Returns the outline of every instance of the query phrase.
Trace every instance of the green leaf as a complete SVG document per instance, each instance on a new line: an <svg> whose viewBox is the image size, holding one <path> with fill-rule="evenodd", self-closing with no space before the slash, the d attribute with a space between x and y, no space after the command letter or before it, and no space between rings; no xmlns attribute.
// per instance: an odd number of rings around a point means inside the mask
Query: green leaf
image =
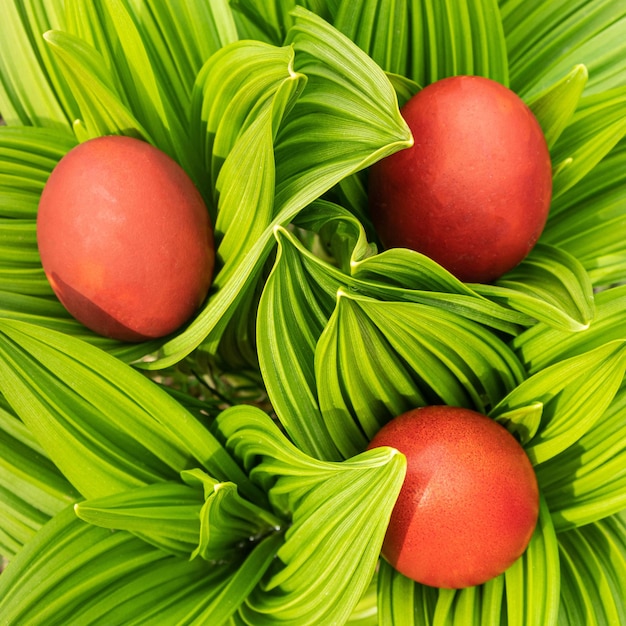
<svg viewBox="0 0 626 626"><path fill-rule="evenodd" d="M541 93L532 97L528 104L542 127L548 146L552 147L572 118L588 80L588 72L585 65L579 64L566 75Z"/></svg>
<svg viewBox="0 0 626 626"><path fill-rule="evenodd" d="M495 301L512 308L553 326L574 332L587 329L595 313L593 289L588 275L576 258L557 248L539 242L522 263L499 279L492 285L472 285L476 292Z"/></svg>
<svg viewBox="0 0 626 626"><path fill-rule="evenodd" d="M379 567L378 586L378 606L379 624L386 626L431 626L439 591L435 588L417 584L412 580L402 575L384 560L381 559Z"/></svg>
<svg viewBox="0 0 626 626"><path fill-rule="evenodd" d="M211 565L199 558L191 561L166 554L126 532L115 532L87 524L77 519L70 507L52 519L17 556L0 578L0 609L3 619L11 623L27 623L36 626L53 623L75 625L90 623L105 623L112 626L129 624L196 623L222 624L226 622L257 583L274 557L280 536L270 537L259 544L242 563Z"/></svg>
<svg viewBox="0 0 626 626"><path fill-rule="evenodd" d="M626 246L623 234L626 223L626 188L625 182L626 162L626 141L622 139L590 172L575 185L556 199L543 235L543 241L555 244L577 257L588 272L595 286L609 286L623 281L626 274Z"/></svg>
<svg viewBox="0 0 626 626"><path fill-rule="evenodd" d="M575 65L583 64L588 67L590 79L586 93L599 93L623 83L623 72L625 67L626 17L625 7L610 0L557 0L547 3L542 0L501 0L500 4L510 66L511 88L526 97L541 91L564 75Z"/></svg>
<svg viewBox="0 0 626 626"><path fill-rule="evenodd" d="M626 578L626 523L623 515L611 517L589 525L562 533L558 535L561 560L561 603L558 623L565 626L613 624L623 624L626 620L626 596L623 582Z"/></svg>
<svg viewBox="0 0 626 626"><path fill-rule="evenodd" d="M622 86L611 91L584 98L572 120L552 150L552 157L555 170L553 177L553 198L556 199L586 176L611 150L626 134L626 87ZM558 205L553 214L558 216Z"/></svg>
<svg viewBox="0 0 626 626"><path fill-rule="evenodd" d="M404 478L406 462L403 456L393 449L379 448L340 463L320 461L306 455L289 442L269 416L254 407L236 406L224 411L218 419L218 427L226 440L228 449L240 459L255 481L266 490L276 511L291 513L292 523L277 554L278 559L261 586L255 589L240 610L243 619L256 624L269 624L281 621L294 624L313 623L345 623L372 579L391 511Z"/></svg>
<svg viewBox="0 0 626 626"><path fill-rule="evenodd" d="M335 21L335 26L351 38L387 71L406 76L424 86L449 75L468 74L487 76L504 84L508 84L508 66L503 29L496 0L463 0L455 3L426 0L406 3L381 0L342 0Z"/></svg>
<svg viewBox="0 0 626 626"><path fill-rule="evenodd" d="M336 308L318 343L315 356L317 387L322 415L327 428L344 457L352 456L363 449L384 423L407 410L427 404L442 404L471 407L483 412L497 403L523 379L524 373L509 349L490 332L464 318L440 309L417 303L383 302L355 296L340 290Z"/></svg>
<svg viewBox="0 0 626 626"><path fill-rule="evenodd" d="M504 573L508 622L509 626L532 626L539 623L549 626L557 623L560 601L560 577L559 558L557 538L548 507L542 498L540 505L540 510L538 523L530 543L524 554Z"/></svg>
<svg viewBox="0 0 626 626"><path fill-rule="evenodd" d="M86 497L101 497L150 483L175 479L180 471L198 463L220 479L234 479L245 493L258 494L217 440L189 413L168 394L135 370L108 354L75 338L17 321L1 320L0 325L0 389L19 416L27 425L57 466L76 488Z"/></svg>
<svg viewBox="0 0 626 626"><path fill-rule="evenodd" d="M8 0L3 4L0 26L0 112L8 125L26 125L41 126L66 131L76 116L77 106L60 73L59 69L42 38L43 33L52 28L62 29L65 25L65 3L61 0Z"/></svg>
<svg viewBox="0 0 626 626"><path fill-rule="evenodd" d="M538 465L554 457L576 443L602 416L611 403L622 383L626 366L626 343L622 341L612 341L595 349L559 362L540 371L524 381L497 405L490 415L496 419L503 414L511 415L511 411L538 403L543 405L541 424L536 434L524 447L533 464Z"/></svg>
<svg viewBox="0 0 626 626"><path fill-rule="evenodd" d="M202 492L183 484L171 482L151 484L101 498L97 498L78 503L74 508L76 515L85 522L105 528L133 532L165 551L182 556L189 556L198 545L200 532L200 510L203 503Z"/></svg>
<svg viewBox="0 0 626 626"><path fill-rule="evenodd" d="M536 468L538 480L551 512L554 525L559 531L587 524L626 509L626 446L626 386L622 385L614 400L598 421L573 445Z"/></svg>
<svg viewBox="0 0 626 626"><path fill-rule="evenodd" d="M104 135L115 134L134 136L154 144L154 140L125 103L116 86L115 78L107 68L104 59L100 53L75 35L61 31L50 31L45 34L45 39L53 52L57 57L66 79L80 108L80 120L73 126L81 141Z"/></svg>
<svg viewBox="0 0 626 626"><path fill-rule="evenodd" d="M384 73L350 41L317 16L297 7L294 12L295 21L286 42L295 49L294 72L307 76L306 87L278 129L274 146L275 178L276 182L272 220L241 259L221 276L222 285L185 332L164 345L158 357L147 367L158 368L177 362L202 342L215 349L244 292L256 287L256 279L274 245L274 228L291 223L301 210L346 177L388 154L410 144L410 132L399 114L395 93ZM259 192L267 189L256 171L257 184L246 196L250 215L254 215ZM247 187L246 176L243 180L230 178L229 185ZM246 162L256 162L257 155L247 151ZM270 133L264 132L259 140L267 142ZM235 198L242 192L235 189L231 192ZM237 171L247 170L244 162ZM267 144L261 154L269 154ZM264 172L264 177L271 176L272 172ZM267 205L261 204L261 211L265 211ZM222 194L227 185L224 179Z"/></svg>
<svg viewBox="0 0 626 626"><path fill-rule="evenodd" d="M626 318L623 313L626 308L626 286L620 286L601 291L595 295L596 309L596 316L588 329L579 333L570 333L541 323L527 330L512 340L511 345L531 374L535 373L557 362L586 352L615 340L626 340Z"/></svg>

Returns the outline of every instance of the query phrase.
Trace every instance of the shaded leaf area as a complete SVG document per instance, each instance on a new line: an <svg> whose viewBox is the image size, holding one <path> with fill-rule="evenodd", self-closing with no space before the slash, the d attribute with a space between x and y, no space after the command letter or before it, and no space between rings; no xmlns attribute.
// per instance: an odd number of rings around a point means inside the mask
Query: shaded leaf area
<svg viewBox="0 0 626 626"><path fill-rule="evenodd" d="M295 52L292 70L284 64L286 87L276 92L280 105L276 109L259 107L249 129L236 139L228 155L218 154L224 161L217 184L220 189L220 203L231 203L224 223L236 219L237 228L255 233L256 239L245 240L244 247L232 254L216 278L217 289L204 308L184 332L163 345L156 361L147 366L156 370L178 361L204 342L214 351L236 311L239 321L254 315L253 311L238 305L256 302L250 295L274 245L273 231L276 226L289 224L302 209L345 177L409 143L410 135L398 111L394 92L383 72L355 45L318 17L301 8L294 12L295 23L286 42ZM220 105L212 104L210 110L226 111L233 95L231 88L219 92L228 99ZM299 74L306 76L306 87L290 109L290 98L301 85ZM245 62L256 66L257 46L249 46ZM232 76L235 86L242 77L236 72ZM235 45L228 50L239 55L241 48ZM242 245L229 235L233 245ZM212 80L208 73L203 80ZM258 168L260 158L264 167Z"/></svg>
<svg viewBox="0 0 626 626"><path fill-rule="evenodd" d="M493 418L508 416L514 423L518 415L515 411L527 407L541 405L541 411L534 411L531 415L536 422L533 428L523 428L518 431L527 453L534 464L539 465L565 452L594 427L611 404L622 384L626 367L626 341L615 340L599 347L556 363L529 377L504 398L490 413Z"/></svg>
<svg viewBox="0 0 626 626"><path fill-rule="evenodd" d="M623 582L626 578L626 520L623 513L582 527L558 534L561 563L561 603L558 623L567 626L574 626L581 623L595 626L602 624L623 624L626 620L626 592Z"/></svg>
<svg viewBox="0 0 626 626"><path fill-rule="evenodd" d="M560 582L559 556L557 539L547 506L542 500L538 525L526 551L506 572L482 585L456 590L435 588L422 585L407 578L382 561L379 577L378 594L379 623L391 626L461 626L465 624L480 624L484 626L499 626L504 623L517 626L532 626L539 623L548 625L557 624Z"/></svg>
<svg viewBox="0 0 626 626"><path fill-rule="evenodd" d="M547 3L540 0L500 0L500 7L509 61L511 87L517 92L525 96L536 93L581 62L589 68L590 81L587 90L589 94L605 91L624 83L626 28L626 7L610 0L559 0Z"/></svg>
<svg viewBox="0 0 626 626"><path fill-rule="evenodd" d="M22 421L18 419L2 396L0 396L0 554L10 559L17 553L50 518L76 500L81 497L50 460Z"/></svg>
<svg viewBox="0 0 626 626"><path fill-rule="evenodd" d="M253 591L238 611L244 623L265 624L297 624L346 623L372 580L390 515L405 474L406 459L392 448L380 448L339 463L320 461L309 456L291 444L269 417L256 407L237 406L224 411L218 418L218 428L226 440L226 445L241 461L253 480L267 492L275 511L291 516L291 525L285 534L285 541L277 552L277 559L260 584Z"/></svg>
<svg viewBox="0 0 626 626"><path fill-rule="evenodd" d="M69 131L41 128L8 126L1 129L0 134L0 315L4 318L26 321L78 337L109 351L124 360L129 361L142 357L155 345L151 342L141 345L125 344L96 335L70 316L54 295L42 268L37 245L36 226L36 216L41 192L52 170L65 153L76 145L76 140Z"/></svg>
<svg viewBox="0 0 626 626"><path fill-rule="evenodd" d="M75 338L22 322L2 320L0 324L0 391L59 469L85 498L99 498L156 482L176 480L182 470L201 466L218 479L235 481L243 493L262 502L263 497L211 433L173 398L141 374L112 356Z"/></svg>
<svg viewBox="0 0 626 626"><path fill-rule="evenodd" d="M27 623L35 625L100 623L109 625L183 623L209 623L218 625L226 622L257 583L272 561L280 536L276 535L263 540L241 563L210 564L200 558L191 561L173 556L155 548L126 532L115 532L84 523L76 517L70 507L55 516L25 547L0 577L0 610L6 623Z"/></svg>
<svg viewBox="0 0 626 626"><path fill-rule="evenodd" d="M414 0L410 2L387 2L383 0L343 0L340 4L333 25L346 34L371 56L382 68L391 73L409 78L423 87L447 76L463 74L487 76L504 84L508 84L508 66L505 40L496 0L463 0L459 2L434 2L430 0Z"/></svg>

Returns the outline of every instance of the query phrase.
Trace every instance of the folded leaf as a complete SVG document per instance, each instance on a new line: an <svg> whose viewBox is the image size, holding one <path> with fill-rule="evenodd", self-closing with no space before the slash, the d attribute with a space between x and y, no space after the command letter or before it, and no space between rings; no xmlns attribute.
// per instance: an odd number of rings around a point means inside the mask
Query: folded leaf
<svg viewBox="0 0 626 626"><path fill-rule="evenodd" d="M524 446L533 464L538 465L554 457L579 441L604 414L621 386L626 368L626 341L612 341L595 349L559 362L540 371L527 379L503 399L490 413L496 419L503 414L511 415L511 411L538 403L543 405L541 423L535 435Z"/></svg>
<svg viewBox="0 0 626 626"><path fill-rule="evenodd" d="M423 86L450 75L469 74L486 76L505 84L509 81L505 42L497 3L490 0L463 0L454 4L432 0L422 0L418 2L388 2L381 0L342 0L335 21L335 26L350 37L387 71L407 76Z"/></svg>
<svg viewBox="0 0 626 626"><path fill-rule="evenodd" d="M308 456L291 444L267 415L253 407L237 406L224 411L218 419L218 428L226 440L228 449L234 453L249 471L252 479L268 491L270 500L278 512L291 514L292 523L277 554L278 559L260 586L254 590L240 610L243 619L256 624L287 623L345 623L372 579L389 518L405 474L405 458L394 450L381 447L340 463L320 461Z"/></svg>
<svg viewBox="0 0 626 626"><path fill-rule="evenodd" d="M169 395L145 377L117 359L77 339L49 330L17 321L1 320L0 325L0 389L17 414L27 425L60 470L85 497L101 497L150 483L175 479L180 471L199 464L221 479L235 479L244 493L260 496L219 442L189 413Z"/></svg>
<svg viewBox="0 0 626 626"><path fill-rule="evenodd" d="M588 275L576 258L554 247L539 243L535 247L522 263L499 279L492 285L473 285L476 292L497 302L510 307L548 324L572 332L584 330L588 327L595 313L593 289Z"/></svg>

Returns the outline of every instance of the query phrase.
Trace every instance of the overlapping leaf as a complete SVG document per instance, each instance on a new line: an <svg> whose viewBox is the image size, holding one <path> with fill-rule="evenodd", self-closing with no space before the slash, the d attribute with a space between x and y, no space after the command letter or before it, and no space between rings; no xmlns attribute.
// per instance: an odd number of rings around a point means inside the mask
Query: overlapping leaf
<svg viewBox="0 0 626 626"><path fill-rule="evenodd" d="M576 64L583 63L588 67L590 76L588 91L598 93L623 84L626 13L625 7L610 0L559 0L547 3L542 0L499 0L510 65L511 86L516 92L526 95L540 91L557 78L564 75Z"/></svg>
<svg viewBox="0 0 626 626"><path fill-rule="evenodd" d="M524 381L495 407L491 414L494 418L541 402L542 408L541 422L535 434L523 437L526 451L534 464L540 464L554 457L576 443L603 415L613 400L622 383L626 366L626 342L616 340L584 353L559 362L538 372Z"/></svg>
<svg viewBox="0 0 626 626"><path fill-rule="evenodd" d="M260 543L241 564L210 565L201 559L189 560L169 555L123 531L112 533L107 529L87 524L75 517L70 507L52 519L20 553L0 578L0 609L3 621L36 625L102 623L121 625L134 622L145 624L176 623L203 623L222 624L229 619L272 562L279 536L271 537Z"/></svg>
<svg viewBox="0 0 626 626"><path fill-rule="evenodd" d="M471 407L486 413L488 406L493 406L523 379L523 370L508 348L491 333L478 325L440 309L422 304L395 302L382 302L367 298L351 296L340 291L337 306L319 341L315 356L317 385L320 407L324 421L336 444L345 456L351 456L362 450L385 422L407 410L427 404L442 404Z"/></svg>
<svg viewBox="0 0 626 626"><path fill-rule="evenodd" d="M350 41L317 16L301 8L294 11L295 23L286 42L296 51L292 70L287 73L293 80L300 73L307 77L307 86L279 127L279 120L268 114L264 121L265 130L249 137L244 133L236 143L253 140L254 149L232 148L233 173L221 182L221 195L232 192L232 197L243 201L239 209L247 224L253 224L258 211L267 215L270 185L275 180L272 220L241 257L237 256L222 275L216 278L221 287L186 331L163 346L160 357L150 367L163 367L181 359L208 337L213 347L217 343L244 292L251 287L273 245L273 229L278 225L290 223L298 212L345 177L409 143L410 134L398 111L395 93L382 71ZM270 159L272 148L269 143L274 137L276 127L278 132L274 146L275 176ZM266 155L262 171L253 167L260 155ZM243 190L239 172L245 172L247 180Z"/></svg>
<svg viewBox="0 0 626 626"><path fill-rule="evenodd" d="M238 406L227 410L218 417L218 428L226 438L227 446L250 472L252 479L264 488L276 510L291 515L292 523L285 535L285 541L277 553L278 560L260 585L254 590L240 610L243 620L257 624L300 624L345 623L372 579L389 517L404 477L406 459L393 449L380 448L340 463L320 461L308 456L291 444L266 414L253 407Z"/></svg>
<svg viewBox="0 0 626 626"><path fill-rule="evenodd" d="M143 485L176 478L179 472L199 464L220 479L236 481L244 493L259 497L257 492L215 438L175 400L139 373L112 356L75 338L21 322L1 320L0 327L0 390L61 471L85 497L100 497Z"/></svg>
<svg viewBox="0 0 626 626"><path fill-rule="evenodd" d="M574 444L556 456L537 467L537 476L551 511L554 524L558 530L581 526L601 519L626 509L626 385L623 384L611 404L598 421Z"/></svg>

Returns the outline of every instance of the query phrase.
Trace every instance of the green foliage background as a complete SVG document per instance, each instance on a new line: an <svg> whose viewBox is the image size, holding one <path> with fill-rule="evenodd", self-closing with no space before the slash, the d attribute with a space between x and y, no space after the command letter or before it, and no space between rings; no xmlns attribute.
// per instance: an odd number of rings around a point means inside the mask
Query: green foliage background
<svg viewBox="0 0 626 626"><path fill-rule="evenodd" d="M0 552L10 563L0 577L0 624L233 624L535 625L626 624L626 209L626 6L613 0L180 0L6 0L0 22L0 219ZM216 228L219 268L206 304L186 327L162 341L126 345L96 336L67 315L47 284L35 244L38 197L58 160L77 143L106 133L142 137L178 160L201 190ZM554 167L554 194L549 221L538 245L522 264L491 285L463 284L422 254L399 249L380 252L367 215L366 167L413 141L397 107L423 86L454 73L484 75L508 85L527 101L544 128ZM435 403L470 407L491 415L516 434L534 464L542 495L540 521L527 552L506 573L484 585L457 591L426 588L401 576L379 557L385 529L405 472L405 459L393 449L363 450L380 426L407 408Z"/></svg>

